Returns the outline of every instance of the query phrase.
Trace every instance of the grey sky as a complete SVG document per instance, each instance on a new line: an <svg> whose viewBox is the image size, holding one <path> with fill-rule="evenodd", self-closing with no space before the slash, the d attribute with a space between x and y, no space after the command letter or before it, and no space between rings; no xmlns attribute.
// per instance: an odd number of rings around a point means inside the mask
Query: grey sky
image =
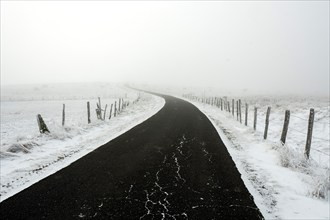
<svg viewBox="0 0 330 220"><path fill-rule="evenodd" d="M262 89L328 93L329 86L329 1L275 2L268 1L260 2L230 2L220 1L203 2L169 1L165 2L105 1L73 1L69 2L59 1L33 2L1 1L1 84L45 83L52 82L118 81L131 81L183 85L214 86L232 88Z"/></svg>

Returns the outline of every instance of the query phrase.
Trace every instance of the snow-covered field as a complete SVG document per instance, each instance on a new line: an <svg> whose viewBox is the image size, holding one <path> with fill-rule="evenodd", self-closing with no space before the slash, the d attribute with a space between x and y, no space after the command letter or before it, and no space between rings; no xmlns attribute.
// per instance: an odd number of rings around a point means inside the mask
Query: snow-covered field
<svg viewBox="0 0 330 220"><path fill-rule="evenodd" d="M229 112L221 111L218 107L187 99L195 105L208 116L218 131L240 171L244 181L266 219L330 219L330 200L329 196L330 184L329 176L330 170L329 111L329 104L328 99L309 99L287 98L275 99L256 97L242 97L242 103L247 102L250 106L248 121L248 126L244 126L245 109L242 109L242 124ZM314 107L316 112L310 161L304 158L304 150L306 138L309 108ZM286 146L281 146L280 137L283 125L285 109L291 109L291 116ZM265 113L268 106L272 106L268 136L267 140L263 140L263 132L265 120ZM258 116L257 131L253 130L253 106L258 107Z"/></svg>
<svg viewBox="0 0 330 220"><path fill-rule="evenodd" d="M2 89L1 106L1 126L0 171L1 186L0 191L0 202L36 182L57 171L104 144L152 116L162 108L165 103L163 99L156 96L138 92L119 86L111 84L61 84L57 85L31 86L17 86ZM108 119L110 111L108 106L105 122L96 119L95 109L98 96L101 97L102 109L106 104L110 105L120 97L131 104L115 117ZM51 133L47 134L39 134L36 118L38 112L42 115ZM65 127L61 126L62 114L62 104L66 104L66 118ZM91 102L91 124L87 124L87 101ZM43 88L42 93L39 88ZM68 90L69 94L65 96Z"/></svg>
<svg viewBox="0 0 330 220"><path fill-rule="evenodd" d="M329 98L281 96L257 96L249 94L241 95L223 90L219 91L208 89L157 87L144 87L143 89L174 95L182 98L182 94L194 93L201 97L223 97L227 95L229 101L240 98L242 102L242 124L230 113L221 110L217 107L186 99L194 104L209 117L228 149L240 172L245 183L266 219L330 219L330 213L330 143L329 139L330 115ZM102 106L112 103L120 97L132 103L138 96L137 92L115 85L98 84L74 85L60 85L8 88L1 92L1 152L0 162L1 168L1 201L64 167L145 120L161 109L164 104L164 99L142 93L140 101L124 110L118 117L103 121L96 120L95 109L97 97L101 97ZM315 122L310 157L308 161L304 156L309 108L315 108ZM284 113L287 109L291 111L291 115L287 140L284 147L280 142L280 137L283 125ZM39 113L43 116L51 132L48 136L39 134L35 117ZM263 133L266 110L269 105L271 109L269 130L267 140L263 140ZM91 102L91 109L92 123L87 125L86 104L87 100ZM66 103L66 126L61 126L62 103ZM253 114L254 107L258 108L257 130L253 131ZM245 103L249 104L248 126L244 126L245 112ZM72 91L69 95L64 91Z"/></svg>

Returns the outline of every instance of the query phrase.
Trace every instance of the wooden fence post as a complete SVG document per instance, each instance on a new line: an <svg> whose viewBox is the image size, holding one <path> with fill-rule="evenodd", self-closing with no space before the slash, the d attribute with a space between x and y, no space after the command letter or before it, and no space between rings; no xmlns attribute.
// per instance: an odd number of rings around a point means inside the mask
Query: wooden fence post
<svg viewBox="0 0 330 220"><path fill-rule="evenodd" d="M37 117L37 121L39 129L39 132L42 133L50 133L49 128L48 130L47 126L44 121L40 114L38 114Z"/></svg>
<svg viewBox="0 0 330 220"><path fill-rule="evenodd" d="M305 150L305 156L308 160L309 159L310 153L311 144L312 138L313 129L314 117L314 109L312 108L311 107L310 112L308 124L308 130L306 143Z"/></svg>
<svg viewBox="0 0 330 220"><path fill-rule="evenodd" d="M239 102L237 99L236 104L237 111L236 109L237 118L237 122L239 119Z"/></svg>
<svg viewBox="0 0 330 220"><path fill-rule="evenodd" d="M256 130L257 120L257 107L255 107L254 110L254 125L253 128L254 126L254 130Z"/></svg>
<svg viewBox="0 0 330 220"><path fill-rule="evenodd" d="M271 107L268 107L267 110L265 123L264 138L265 139L267 139L268 130L269 124L269 119Z"/></svg>
<svg viewBox="0 0 330 220"><path fill-rule="evenodd" d="M117 113L116 100L115 102L114 113L114 117L116 117Z"/></svg>
<svg viewBox="0 0 330 220"><path fill-rule="evenodd" d="M241 99L239 99L239 113L240 123L242 123L242 119L241 108Z"/></svg>
<svg viewBox="0 0 330 220"><path fill-rule="evenodd" d="M121 110L121 99L119 97L118 108L119 113Z"/></svg>
<svg viewBox="0 0 330 220"><path fill-rule="evenodd" d="M91 123L90 114L90 103L88 100L87 105L87 112L88 124Z"/></svg>
<svg viewBox="0 0 330 220"><path fill-rule="evenodd" d="M66 125L65 124L65 104L63 104L62 117L62 126Z"/></svg>
<svg viewBox="0 0 330 220"><path fill-rule="evenodd" d="M111 119L112 113L113 104L111 104L110 109L109 121Z"/></svg>
<svg viewBox="0 0 330 220"><path fill-rule="evenodd" d="M97 103L96 113L97 117L97 119L102 119L101 114L101 109L99 103Z"/></svg>
<svg viewBox="0 0 330 220"><path fill-rule="evenodd" d="M107 104L106 104L103 117L103 120L105 120L106 112L107 108Z"/></svg>
<svg viewBox="0 0 330 220"><path fill-rule="evenodd" d="M97 119L102 120L102 115L101 100L99 96L98 98L97 108L96 111Z"/></svg>
<svg viewBox="0 0 330 220"><path fill-rule="evenodd" d="M234 102L235 102L233 98L232 101L232 114L234 118Z"/></svg>
<svg viewBox="0 0 330 220"><path fill-rule="evenodd" d="M285 112L285 116L283 128L281 136L281 143L284 145L286 141L286 138L288 130L289 123L290 117L290 110L286 110Z"/></svg>
<svg viewBox="0 0 330 220"><path fill-rule="evenodd" d="M245 126L247 126L248 122L248 105L249 104L245 103Z"/></svg>

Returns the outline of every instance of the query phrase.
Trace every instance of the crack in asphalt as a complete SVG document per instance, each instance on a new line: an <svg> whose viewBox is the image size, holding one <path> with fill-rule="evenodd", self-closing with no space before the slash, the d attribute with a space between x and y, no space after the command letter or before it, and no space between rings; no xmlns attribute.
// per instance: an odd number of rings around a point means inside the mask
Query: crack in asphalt
<svg viewBox="0 0 330 220"><path fill-rule="evenodd" d="M170 207L171 205L167 198L172 194L164 190L165 187L161 185L160 181L160 177L161 173L166 165L167 164L172 164L171 168L175 171L175 180L177 181L174 186L182 185L186 183L186 179L182 177L180 173L181 167L177 155L174 151L172 155L169 159L167 155L165 155L161 165L160 169L156 172L154 185L155 187L150 193L145 189L146 199L144 203L144 208L145 206L146 213L142 215L139 219L143 219L148 216L153 216L156 214L160 214L162 217L162 219L169 218L176 219L176 217L183 216L188 219L188 216L186 212L183 212L179 214L170 214ZM179 140L179 144L174 146L176 150L181 156L185 157L183 150L184 144L188 143L184 135ZM153 213L154 206L158 206L163 208L161 208L162 212L159 212ZM157 198L159 200L153 200L149 197L155 194L161 194ZM131 187L129 191L133 188Z"/></svg>
<svg viewBox="0 0 330 220"><path fill-rule="evenodd" d="M211 161L212 157L212 153L211 155L205 148L202 148L203 152L204 152L204 156L208 157L208 161L212 163L212 159Z"/></svg>

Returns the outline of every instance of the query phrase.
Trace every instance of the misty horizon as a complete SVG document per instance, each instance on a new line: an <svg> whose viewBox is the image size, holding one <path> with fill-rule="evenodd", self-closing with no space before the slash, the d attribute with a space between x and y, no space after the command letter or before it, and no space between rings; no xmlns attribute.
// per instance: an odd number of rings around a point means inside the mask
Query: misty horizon
<svg viewBox="0 0 330 220"><path fill-rule="evenodd" d="M265 91L289 93L329 95L329 1L311 2L224 2L220 1L204 2L175 1L163 2L128 2L106 1L96 2L80 1L66 2L59 1L39 2L31 2L1 1L1 86L31 84L103 82L151 84L169 86L223 88L227 90Z"/></svg>

